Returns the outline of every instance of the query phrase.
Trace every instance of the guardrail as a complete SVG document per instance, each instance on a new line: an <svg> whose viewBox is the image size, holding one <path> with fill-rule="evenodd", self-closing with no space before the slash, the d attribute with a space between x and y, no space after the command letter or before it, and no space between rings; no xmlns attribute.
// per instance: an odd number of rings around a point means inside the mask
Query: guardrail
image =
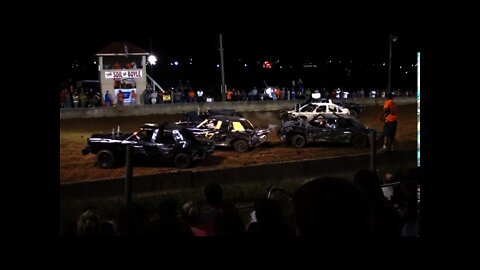
<svg viewBox="0 0 480 270"><path fill-rule="evenodd" d="M276 101L244 101L222 102L198 103L151 104L145 105L104 107L76 108L60 108L60 119L89 118L128 116L156 115L163 114L176 114L199 110L204 111L208 109L233 109L239 112L252 111L275 111L293 108L296 104L305 102L305 100L280 100ZM357 103L366 106L382 106L385 100L382 98L349 98L344 101ZM416 97L397 97L394 101L399 105L416 104Z"/></svg>

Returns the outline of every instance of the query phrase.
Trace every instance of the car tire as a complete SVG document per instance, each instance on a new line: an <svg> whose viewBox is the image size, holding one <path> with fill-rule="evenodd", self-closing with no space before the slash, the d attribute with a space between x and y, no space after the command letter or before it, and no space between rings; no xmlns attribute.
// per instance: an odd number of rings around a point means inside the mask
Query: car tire
<svg viewBox="0 0 480 270"><path fill-rule="evenodd" d="M304 136L297 134L298 135L294 135L291 139L291 144L298 148L301 148L305 146L306 144L306 140Z"/></svg>
<svg viewBox="0 0 480 270"><path fill-rule="evenodd" d="M361 148L366 146L368 142L368 137L364 135L357 135L352 138L352 142L353 146L357 148Z"/></svg>
<svg viewBox="0 0 480 270"><path fill-rule="evenodd" d="M358 115L357 111L353 110L350 110L350 115L354 117L357 117Z"/></svg>
<svg viewBox="0 0 480 270"><path fill-rule="evenodd" d="M184 153L178 153L174 158L174 165L178 168L186 168L190 167L191 163L191 158L188 154Z"/></svg>
<svg viewBox="0 0 480 270"><path fill-rule="evenodd" d="M233 147L235 150L236 151L241 153L246 152L250 149L249 148L247 142L244 140L237 140L233 143Z"/></svg>
<svg viewBox="0 0 480 270"><path fill-rule="evenodd" d="M101 168L111 168L114 166L115 160L113 153L109 150L102 150L97 153L97 165Z"/></svg>

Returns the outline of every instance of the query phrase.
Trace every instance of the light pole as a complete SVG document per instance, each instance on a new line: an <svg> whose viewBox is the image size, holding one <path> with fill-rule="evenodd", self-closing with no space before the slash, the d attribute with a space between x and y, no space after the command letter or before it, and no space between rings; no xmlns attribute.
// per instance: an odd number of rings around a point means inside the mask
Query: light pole
<svg viewBox="0 0 480 270"><path fill-rule="evenodd" d="M150 65L150 73L151 73L150 77L152 90L155 91L155 85L153 80L153 76L154 70L153 72L153 67L156 63L157 59L152 53L152 45L153 41L152 40L152 36L150 36L150 54L148 58L148 61Z"/></svg>
<svg viewBox="0 0 480 270"><path fill-rule="evenodd" d="M221 83L221 92L222 102L225 102L226 100L226 93L225 76L224 63L223 44L223 40L221 32L219 35L220 54L221 76L222 85Z"/></svg>
<svg viewBox="0 0 480 270"><path fill-rule="evenodd" d="M387 93L391 93L391 69L392 63L391 65L392 59L392 43L396 41L397 39L398 38L391 33L390 32L389 41L389 59L388 74L388 78Z"/></svg>
<svg viewBox="0 0 480 270"><path fill-rule="evenodd" d="M152 84L152 88L154 91L155 87L153 80L153 67L156 63L157 59L154 55L150 54L149 58L148 56L148 61L150 65L151 78Z"/></svg>

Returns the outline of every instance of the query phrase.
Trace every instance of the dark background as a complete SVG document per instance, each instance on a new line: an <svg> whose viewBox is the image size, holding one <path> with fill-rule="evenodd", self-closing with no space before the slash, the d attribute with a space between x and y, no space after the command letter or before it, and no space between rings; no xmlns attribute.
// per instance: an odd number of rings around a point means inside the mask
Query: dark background
<svg viewBox="0 0 480 270"><path fill-rule="evenodd" d="M193 87L209 91L218 91L221 82L219 49L219 33L223 33L226 83L229 88L261 88L265 86L264 81L269 85L291 86L291 81L301 78L306 87L332 89L338 87L349 90L370 89L383 89L387 87L388 69L389 37L391 32L398 37L392 48L392 89L405 89L414 90L416 86L416 60L417 51L421 51L425 31L418 27L395 28L379 24L363 24L341 19L317 21L313 20L300 21L297 19L291 23L286 19L274 17L256 17L258 25L250 20L243 26L241 22L249 18L236 17L238 25L220 27L214 23L212 27L200 25L185 26L173 24L174 19L163 23L152 23L148 20L138 24L101 24L106 27L81 26L77 25L72 27L71 33L62 37L62 49L64 57L59 58L60 64L59 83L71 83L79 80L98 79L98 74L95 54L112 41L126 41L136 45L155 55L158 60L156 66L147 66L147 72L152 75L163 88L175 86L179 80L189 79ZM263 69L262 64L265 60L273 63L273 69ZM315 64L316 68L305 68L303 64ZM173 61L178 61L180 66L171 66Z"/></svg>

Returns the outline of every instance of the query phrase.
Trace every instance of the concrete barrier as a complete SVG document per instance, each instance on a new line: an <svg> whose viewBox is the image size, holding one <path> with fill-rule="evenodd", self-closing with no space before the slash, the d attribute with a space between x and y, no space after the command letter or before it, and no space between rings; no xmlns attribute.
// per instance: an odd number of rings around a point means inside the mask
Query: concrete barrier
<svg viewBox="0 0 480 270"><path fill-rule="evenodd" d="M165 114L176 114L199 110L204 111L210 109L233 109L240 112L257 111L275 111L294 108L296 104L306 102L303 100L281 100L279 101L273 101L223 102L201 103L183 103L167 104L145 105L114 107L75 108L60 108L60 119L91 118L129 116L158 115ZM360 98L356 99L350 98L346 102L353 102L367 106L382 106L385 100L382 98ZM398 97L393 100L399 105L416 104L416 97Z"/></svg>
<svg viewBox="0 0 480 270"><path fill-rule="evenodd" d="M357 155L332 158L279 162L261 165L252 165L231 168L197 171L185 170L169 173L134 177L132 189L134 194L148 193L168 190L191 189L205 186L210 182L215 181L223 185L244 184L257 182L272 183L279 183L285 181L303 181L323 176L337 176L352 179L356 171L363 168L369 168L370 154ZM89 199L123 196L124 188L124 178L107 180L60 184L60 200ZM403 171L416 166L417 149L405 151L377 154L377 169L387 168L392 171Z"/></svg>

